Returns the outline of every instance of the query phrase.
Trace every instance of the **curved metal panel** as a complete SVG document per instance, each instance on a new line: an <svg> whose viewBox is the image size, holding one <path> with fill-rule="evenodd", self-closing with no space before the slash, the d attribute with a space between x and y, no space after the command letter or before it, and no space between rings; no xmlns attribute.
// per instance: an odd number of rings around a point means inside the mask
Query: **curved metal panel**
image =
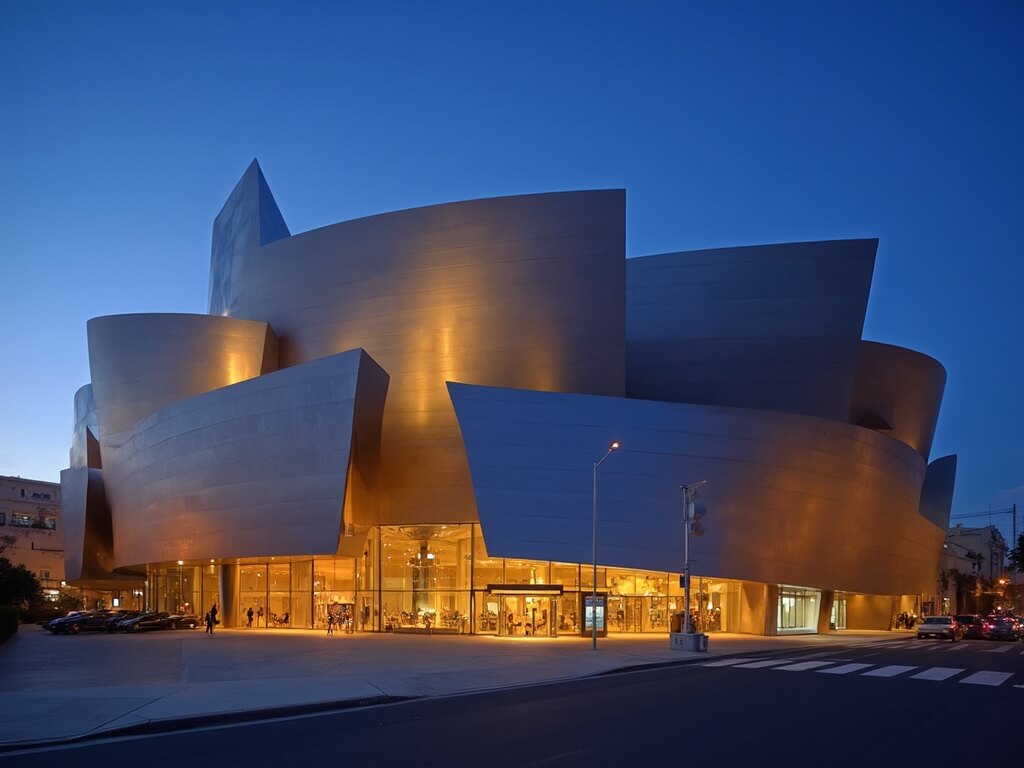
<svg viewBox="0 0 1024 768"><path fill-rule="evenodd" d="M137 422L170 403L248 379L277 368L277 338L267 323L204 315L174 314L130 314L100 317L89 320L87 326L91 377L96 411L102 441L134 426Z"/></svg>
<svg viewBox="0 0 1024 768"><path fill-rule="evenodd" d="M609 190L544 194L469 201L396 212L337 224L244 251L244 267L232 280L225 301L233 316L269 321L280 337L282 366L295 365L356 346L364 347L392 376L382 434L381 521L407 524L432 521L441 509L451 522L473 522L476 518L464 450L445 385L448 379L550 390L622 395L624 391L624 191Z"/></svg>
<svg viewBox="0 0 1024 768"><path fill-rule="evenodd" d="M944 529L949 527L951 510L955 485L957 462L957 455L953 454L929 462L921 494L920 507L920 514L936 525Z"/></svg>
<svg viewBox="0 0 1024 768"><path fill-rule="evenodd" d="M102 470L86 467L64 469L60 475L62 502L61 507L61 524L63 531L65 578L71 585L89 588L122 588L143 582L143 577L113 573L113 554L111 512L106 498Z"/></svg>
<svg viewBox="0 0 1024 768"><path fill-rule="evenodd" d="M935 431L946 380L946 371L938 361L924 354L900 347L875 342L861 341L855 384L850 411L850 422L875 429L885 429L888 435L911 446L927 461Z"/></svg>
<svg viewBox="0 0 1024 768"><path fill-rule="evenodd" d="M102 469L102 462L99 441L99 429L93 395L92 384L82 386L75 394L74 401L74 425L69 460L69 465L72 469L86 467Z"/></svg>
<svg viewBox="0 0 1024 768"><path fill-rule="evenodd" d="M363 350L354 350L238 383L169 405L137 424L132 431L104 440L105 480L113 514L115 563L119 566L194 559L334 553L339 547L350 465L355 452L367 468L368 483L373 480L375 438L361 434L364 430L378 431L388 376Z"/></svg>
<svg viewBox="0 0 1024 768"><path fill-rule="evenodd" d="M705 535L691 541L694 567L701 575L872 593L910 593L926 591L933 583L944 531L917 514L925 467L921 456L906 445L878 433L841 422L756 410L535 392L449 384L467 449L481 523L490 555L578 562L590 562L593 465L613 438L624 445L599 470L598 562L608 565L678 571L682 567L681 484L707 478Z"/></svg>
<svg viewBox="0 0 1024 768"><path fill-rule="evenodd" d="M663 254L627 259L627 358L626 395L634 398L779 410L847 421L877 243L874 239L780 244Z"/></svg>
<svg viewBox="0 0 1024 768"><path fill-rule="evenodd" d="M289 237L290 233L270 190L258 162L254 159L230 195L214 222L213 230L209 296L210 313L217 315L233 314L230 302L234 284L244 272L246 251L279 239Z"/></svg>

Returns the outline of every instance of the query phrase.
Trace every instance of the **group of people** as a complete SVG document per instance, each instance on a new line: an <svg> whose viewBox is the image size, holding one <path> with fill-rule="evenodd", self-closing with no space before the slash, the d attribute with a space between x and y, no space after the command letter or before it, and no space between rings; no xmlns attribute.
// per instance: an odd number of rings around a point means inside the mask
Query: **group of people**
<svg viewBox="0 0 1024 768"><path fill-rule="evenodd" d="M327 635L331 635L335 634L335 628L342 629L347 633L354 633L354 625L350 613L346 610L339 612L328 610L326 618L327 631Z"/></svg>
<svg viewBox="0 0 1024 768"><path fill-rule="evenodd" d="M252 606L249 607L246 613L247 621L247 628L252 628L253 626L254 615L257 620L257 626L262 622L264 615L262 606L260 605L255 612Z"/></svg>
<svg viewBox="0 0 1024 768"><path fill-rule="evenodd" d="M894 623L897 629L903 628L908 629L913 629L918 620L916 613L909 613L905 611L896 616Z"/></svg>

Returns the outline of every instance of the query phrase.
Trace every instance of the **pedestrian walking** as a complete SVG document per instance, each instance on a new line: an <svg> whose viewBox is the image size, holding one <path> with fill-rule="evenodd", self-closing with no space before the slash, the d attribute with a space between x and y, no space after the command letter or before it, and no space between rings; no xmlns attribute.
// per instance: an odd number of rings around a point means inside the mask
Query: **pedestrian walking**
<svg viewBox="0 0 1024 768"><path fill-rule="evenodd" d="M216 605L214 602L206 615L206 631L212 635L214 630L214 626L218 623L217 618L218 610Z"/></svg>
<svg viewBox="0 0 1024 768"><path fill-rule="evenodd" d="M253 623L254 611L252 607L250 606L247 611L247 627L252 629Z"/></svg>

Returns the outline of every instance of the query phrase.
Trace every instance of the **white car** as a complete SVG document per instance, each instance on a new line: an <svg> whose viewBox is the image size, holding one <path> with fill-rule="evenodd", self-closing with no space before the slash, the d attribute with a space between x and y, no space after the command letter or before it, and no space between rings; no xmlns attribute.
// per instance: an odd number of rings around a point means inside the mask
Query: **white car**
<svg viewBox="0 0 1024 768"><path fill-rule="evenodd" d="M932 617L925 617L921 623L917 626L917 639L923 639L926 637L936 637L939 639L949 639L954 642L961 640L963 635L962 630L956 622L951 616L936 616Z"/></svg>

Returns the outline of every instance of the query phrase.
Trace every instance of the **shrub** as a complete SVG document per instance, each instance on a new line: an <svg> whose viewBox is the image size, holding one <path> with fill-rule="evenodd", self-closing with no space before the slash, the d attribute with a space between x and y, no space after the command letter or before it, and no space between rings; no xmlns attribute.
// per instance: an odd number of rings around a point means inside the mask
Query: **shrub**
<svg viewBox="0 0 1024 768"><path fill-rule="evenodd" d="M0 643L4 642L11 637L16 634L18 626L18 609L11 607L0 607Z"/></svg>

